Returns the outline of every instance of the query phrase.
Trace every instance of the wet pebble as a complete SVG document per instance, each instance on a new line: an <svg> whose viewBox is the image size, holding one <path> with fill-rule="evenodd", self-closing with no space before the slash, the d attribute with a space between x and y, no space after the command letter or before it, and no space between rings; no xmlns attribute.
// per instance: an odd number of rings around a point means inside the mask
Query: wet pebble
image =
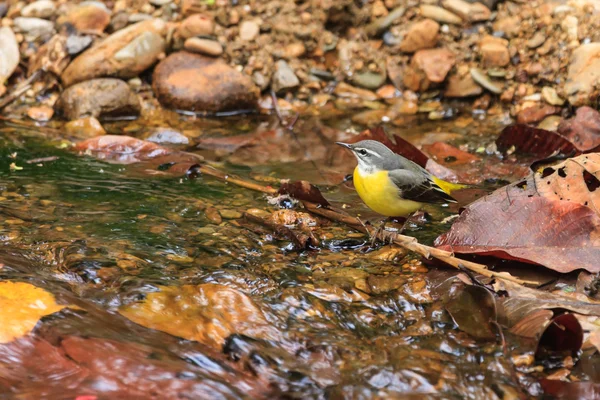
<svg viewBox="0 0 600 400"><path fill-rule="evenodd" d="M67 38L66 45L67 51L69 55L76 55L80 53L86 49L91 45L93 40L91 36L85 36L71 35Z"/></svg>
<svg viewBox="0 0 600 400"><path fill-rule="evenodd" d="M242 217L242 215L240 212L233 210L225 209L221 209L223 210L219 210L219 214L220 214L222 218L229 219L238 219Z"/></svg>
<svg viewBox="0 0 600 400"><path fill-rule="evenodd" d="M480 70L475 68L471 68L470 73L474 81L480 85L484 88L492 92L493 93L498 94L502 93L502 88L488 78L486 74L485 74Z"/></svg>
<svg viewBox="0 0 600 400"><path fill-rule="evenodd" d="M547 86L542 89L542 96L543 98L548 104L558 106L562 106L565 102L565 100L560 97L557 92L555 88Z"/></svg>
<svg viewBox="0 0 600 400"><path fill-rule="evenodd" d="M218 42L213 40L195 37L193 37L186 40L184 44L185 50L192 52L206 55L211 56L218 56L223 53L223 49L222 45Z"/></svg>
<svg viewBox="0 0 600 400"><path fill-rule="evenodd" d="M106 132L99 121L93 117L87 117L71 121L65 124L64 128L67 134L74 137L84 139L90 138L106 134Z"/></svg>
<svg viewBox="0 0 600 400"><path fill-rule="evenodd" d="M283 60L279 60L276 65L276 70L274 74L272 80L272 89L276 92L293 88L299 86L300 82L293 70L288 63Z"/></svg>
<svg viewBox="0 0 600 400"><path fill-rule="evenodd" d="M178 33L182 38L187 39L192 37L199 36L212 35L214 30L214 24L213 19L203 14L195 14L186 18L180 25L178 29Z"/></svg>
<svg viewBox="0 0 600 400"><path fill-rule="evenodd" d="M40 18L34 18L18 17L13 20L15 29L30 36L35 39L36 38L49 35L54 31L54 23Z"/></svg>
<svg viewBox="0 0 600 400"><path fill-rule="evenodd" d="M40 106L36 107L32 107L28 109L27 113L28 117L36 121L44 122L50 120L54 114L54 110L50 107L46 106Z"/></svg>

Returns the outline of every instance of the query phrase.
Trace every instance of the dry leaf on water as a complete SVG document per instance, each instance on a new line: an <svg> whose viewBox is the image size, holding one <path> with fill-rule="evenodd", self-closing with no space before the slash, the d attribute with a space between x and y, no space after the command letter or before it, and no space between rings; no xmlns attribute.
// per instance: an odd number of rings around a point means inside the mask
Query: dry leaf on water
<svg viewBox="0 0 600 400"><path fill-rule="evenodd" d="M600 154L595 153L576 157L554 166L545 168L535 173L526 180L497 190L491 194L469 205L452 226L450 231L437 238L435 243L438 248L465 254L481 254L543 265L548 268L564 273L583 268L590 272L600 272L600 215L596 212L599 208L600 184Z"/></svg>
<svg viewBox="0 0 600 400"><path fill-rule="evenodd" d="M56 304L54 296L50 293L42 289L27 283L5 281L0 283L0 343L7 343L24 336L31 332L42 317L59 311L66 307L66 306Z"/></svg>
<svg viewBox="0 0 600 400"><path fill-rule="evenodd" d="M160 291L147 294L145 301L121 307L119 311L125 317L145 327L158 330L190 340L194 340L216 348L220 349L228 336L235 333L243 334L251 337L276 340L278 336L276 331L270 325L262 312L248 296L234 289L223 285L207 283L208 284L160 287Z"/></svg>

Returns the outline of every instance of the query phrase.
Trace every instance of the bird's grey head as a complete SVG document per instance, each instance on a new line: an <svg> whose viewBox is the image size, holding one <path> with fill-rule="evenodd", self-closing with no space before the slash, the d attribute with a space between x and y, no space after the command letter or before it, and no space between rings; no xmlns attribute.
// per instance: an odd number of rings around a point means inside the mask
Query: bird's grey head
<svg viewBox="0 0 600 400"><path fill-rule="evenodd" d="M364 140L353 144L348 144L340 142L337 142L338 145L350 149L358 160L358 165L361 171L367 173L372 173L377 171L398 168L394 165L391 164L397 164L398 157L395 153L383 144L377 141L371 140Z"/></svg>

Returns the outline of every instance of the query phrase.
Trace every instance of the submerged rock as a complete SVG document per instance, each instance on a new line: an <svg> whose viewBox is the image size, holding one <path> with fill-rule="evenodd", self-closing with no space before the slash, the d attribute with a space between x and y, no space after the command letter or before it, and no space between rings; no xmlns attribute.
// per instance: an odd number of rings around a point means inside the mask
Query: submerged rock
<svg viewBox="0 0 600 400"><path fill-rule="evenodd" d="M87 117L68 122L64 127L64 128L68 135L81 139L87 139L106 134L106 132L99 121L93 117Z"/></svg>
<svg viewBox="0 0 600 400"><path fill-rule="evenodd" d="M593 99L598 96L600 87L600 41L582 45L573 51L570 64L568 70L567 80L564 89L569 101L572 105L579 106L590 104Z"/></svg>
<svg viewBox="0 0 600 400"><path fill-rule="evenodd" d="M89 116L94 117L110 117L139 115L140 111L140 105L139 100L124 81L118 79L108 78L95 79L75 84L64 91L61 95L57 104L57 110L61 112L65 117L71 120Z"/></svg>
<svg viewBox="0 0 600 400"><path fill-rule="evenodd" d="M132 25L111 35L98 44L85 51L74 60L60 76L65 86L69 86L75 83L103 76L111 76L123 78L130 78L136 76L154 64L165 50L165 43L163 36L166 32L166 23L159 19L153 19Z"/></svg>
<svg viewBox="0 0 600 400"><path fill-rule="evenodd" d="M153 87L155 94L162 105L174 109L201 112L217 112L252 109L256 108L259 94L258 90L249 77L244 75L227 65L224 61L187 52L178 52L172 54L158 64L153 75Z"/></svg>

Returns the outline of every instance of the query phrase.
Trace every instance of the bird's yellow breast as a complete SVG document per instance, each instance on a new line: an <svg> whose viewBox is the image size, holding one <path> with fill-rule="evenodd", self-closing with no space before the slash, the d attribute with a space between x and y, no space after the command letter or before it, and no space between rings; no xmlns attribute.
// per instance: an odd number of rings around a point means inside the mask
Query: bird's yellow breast
<svg viewBox="0 0 600 400"><path fill-rule="evenodd" d="M389 179L387 171L380 171L369 174L363 174L358 166L356 167L353 176L353 181L357 192L366 205L374 211L385 216L392 217L406 217L421 208L422 204L414 201L401 198L399 188Z"/></svg>

